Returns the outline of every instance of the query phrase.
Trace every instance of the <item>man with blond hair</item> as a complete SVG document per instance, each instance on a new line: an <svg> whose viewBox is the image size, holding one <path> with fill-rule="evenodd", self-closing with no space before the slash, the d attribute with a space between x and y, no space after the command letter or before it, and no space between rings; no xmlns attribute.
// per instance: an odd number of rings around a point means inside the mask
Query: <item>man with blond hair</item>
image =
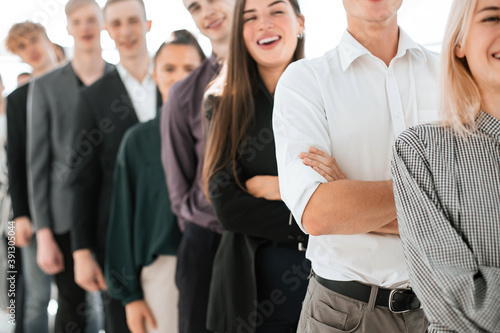
<svg viewBox="0 0 500 333"><path fill-rule="evenodd" d="M36 264L36 239L33 235L28 193L26 155L27 146L27 101L29 84L25 84L14 91L7 98L7 149L9 188L12 201L13 214L12 218L16 228L16 246L22 248L23 266L26 299L24 306L25 312L23 317L18 317L17 320L23 320L23 323L18 323L18 327L24 326L24 332L48 333L48 325L47 307L50 300L50 276L44 274ZM36 78L53 69L57 64L52 45L47 36L45 28L40 24L27 21L12 25L6 40L6 46L9 51L19 56L23 62L32 67L32 77ZM21 304L17 304L18 309Z"/></svg>
<svg viewBox="0 0 500 333"><path fill-rule="evenodd" d="M118 149L124 133L135 124L153 119L156 115L156 111L161 104L161 97L152 76L153 63L149 56L146 44L146 33L150 30L151 22L146 19L145 8L142 0L108 0L104 8L104 25L110 36L114 40L121 60L116 68L91 85L80 92L76 110L71 151L68 157L73 168L69 182L74 194L73 203L71 208L73 227L73 256L75 263L75 281L85 290L92 291L126 287L129 279L137 279L140 277L124 275L121 271L113 271L108 279L112 283L106 284L103 274L108 220L113 186L113 175ZM107 292L102 292L106 319L106 333L124 333L128 332L124 307L120 301L111 298Z"/></svg>
<svg viewBox="0 0 500 333"><path fill-rule="evenodd" d="M70 325L75 330L84 331L86 326L86 292L74 282L74 266L71 248L71 189L67 182L70 169L66 160L67 148L71 145L72 135L71 129L74 121L74 111L80 89L85 86L90 85L113 67L101 58L100 34L103 22L101 11L95 0L71 0L66 4L67 30L74 40L74 57L70 62L63 66L33 82L30 90L28 108L28 149L29 187L32 200L32 218L36 227L38 265L46 274L53 275L58 288L58 308L55 323L55 332L65 332Z"/></svg>

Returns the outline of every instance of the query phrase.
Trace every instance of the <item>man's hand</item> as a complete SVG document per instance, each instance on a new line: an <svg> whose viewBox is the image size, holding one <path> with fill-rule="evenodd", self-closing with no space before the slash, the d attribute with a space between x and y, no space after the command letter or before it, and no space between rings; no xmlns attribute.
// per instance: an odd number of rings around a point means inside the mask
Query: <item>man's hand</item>
<svg viewBox="0 0 500 333"><path fill-rule="evenodd" d="M74 263L75 281L79 286L85 290L90 292L94 292L100 290L105 290L107 289L104 277L100 267L94 259L89 249L81 249L74 252L73 255Z"/></svg>
<svg viewBox="0 0 500 333"><path fill-rule="evenodd" d="M309 152L301 152L300 157L303 161L304 164L313 168L317 172L321 175L329 182L339 180L346 179L345 175L338 165L334 157L333 157L319 149L311 146L309 148Z"/></svg>
<svg viewBox="0 0 500 333"><path fill-rule="evenodd" d="M43 228L38 230L36 234L37 240L37 261L38 265L43 272L49 275L53 275L62 272L64 269L64 259L59 247L53 238L53 234L49 228Z"/></svg>
<svg viewBox="0 0 500 333"><path fill-rule="evenodd" d="M15 246L21 248L26 246L30 244L31 238L33 233L32 226L30 219L26 216L22 216L14 219L13 221L15 225Z"/></svg>
<svg viewBox="0 0 500 333"><path fill-rule="evenodd" d="M125 306L126 314L126 318L128 327L131 333L146 333L146 321L152 329L157 329L155 319L150 309L144 300L137 300L129 303Z"/></svg>
<svg viewBox="0 0 500 333"><path fill-rule="evenodd" d="M253 196L257 198L263 198L269 200L281 200L278 177L276 176L255 176L246 181L247 192Z"/></svg>

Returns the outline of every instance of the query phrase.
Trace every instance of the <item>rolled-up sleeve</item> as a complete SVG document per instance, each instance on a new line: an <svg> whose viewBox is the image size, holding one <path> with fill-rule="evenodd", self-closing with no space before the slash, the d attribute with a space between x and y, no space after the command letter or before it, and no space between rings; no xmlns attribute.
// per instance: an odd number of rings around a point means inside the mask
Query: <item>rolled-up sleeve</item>
<svg viewBox="0 0 500 333"><path fill-rule="evenodd" d="M440 332L500 332L500 308L498 304L500 297L500 268L481 264L468 244L467 238L451 220L443 207L442 202L436 190L430 163L426 158L426 149L424 144L411 129L401 135L394 145L392 167L395 198L398 215L399 229L409 269L412 286L423 304L425 312L433 327Z"/></svg>
<svg viewBox="0 0 500 333"><path fill-rule="evenodd" d="M305 165L299 155L302 151L306 153L311 145L332 155L331 141L329 134L327 120L318 82L312 69L306 61L300 61L290 65L281 78L276 89L273 116L273 129L275 137L280 191L283 200L292 212L295 219L303 231L306 232L301 221L303 213L310 198L321 183L327 183L326 179L310 167Z"/></svg>

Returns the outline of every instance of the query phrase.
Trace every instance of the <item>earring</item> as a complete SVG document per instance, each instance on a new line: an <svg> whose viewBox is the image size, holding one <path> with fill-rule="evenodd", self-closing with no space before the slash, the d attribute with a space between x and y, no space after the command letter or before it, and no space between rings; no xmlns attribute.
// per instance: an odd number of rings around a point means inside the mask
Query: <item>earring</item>
<svg viewBox="0 0 500 333"><path fill-rule="evenodd" d="M301 33L296 35L296 36L298 39L302 39L304 36L303 32L301 32Z"/></svg>

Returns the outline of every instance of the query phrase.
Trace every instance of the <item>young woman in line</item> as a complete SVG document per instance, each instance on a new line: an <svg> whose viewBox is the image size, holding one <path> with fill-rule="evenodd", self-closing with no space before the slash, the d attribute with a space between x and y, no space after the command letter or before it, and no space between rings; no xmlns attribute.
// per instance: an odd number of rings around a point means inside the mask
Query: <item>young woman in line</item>
<svg viewBox="0 0 500 333"><path fill-rule="evenodd" d="M105 272L108 290L112 296L122 301L125 305L128 328L133 333L151 333L178 332L177 302L178 293L174 280L177 248L181 237L176 218L171 210L161 159L160 122L158 109L157 117L145 123L136 125L125 134L118 155L115 170L113 195L108 234ZM172 84L184 78L205 60L205 56L195 38L186 30L172 32L171 38L161 45L155 56L155 65L153 76L161 93L163 104L167 99L169 90Z"/></svg>
<svg viewBox="0 0 500 333"><path fill-rule="evenodd" d="M296 332L302 301L305 295L311 265L302 251L307 242L307 237L292 219L291 213L281 199L279 190L272 123L273 95L279 78L290 63L304 57L304 18L300 11L297 0L236 0L229 55L225 69L212 88L220 87L218 96L208 96L206 106L209 125L203 176L205 189L214 209L217 218L225 230L214 264L208 314L208 329L217 332ZM320 172L335 174L325 161ZM316 159L329 161L327 154L318 151Z"/></svg>
<svg viewBox="0 0 500 333"><path fill-rule="evenodd" d="M424 125L410 129L402 134L395 143L393 161L393 175L399 227L410 272L410 281L430 322L429 332L500 332L500 224L500 0L454 0L451 10L443 45L442 58L442 109L445 123L438 125Z"/></svg>

